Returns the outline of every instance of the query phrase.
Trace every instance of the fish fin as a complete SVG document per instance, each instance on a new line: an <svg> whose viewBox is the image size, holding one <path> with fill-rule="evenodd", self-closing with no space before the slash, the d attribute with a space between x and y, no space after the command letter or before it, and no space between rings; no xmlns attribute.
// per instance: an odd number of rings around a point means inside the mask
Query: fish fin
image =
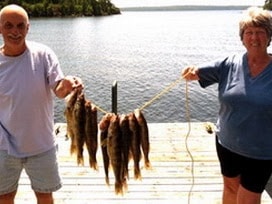
<svg viewBox="0 0 272 204"><path fill-rule="evenodd" d="M105 139L101 141L101 145L102 147L106 147L107 145L107 138L105 138Z"/></svg>

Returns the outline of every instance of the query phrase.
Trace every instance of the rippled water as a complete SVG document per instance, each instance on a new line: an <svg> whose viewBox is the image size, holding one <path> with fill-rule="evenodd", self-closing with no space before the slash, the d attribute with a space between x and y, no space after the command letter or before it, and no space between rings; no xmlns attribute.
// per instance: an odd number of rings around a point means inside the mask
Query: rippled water
<svg viewBox="0 0 272 204"><path fill-rule="evenodd" d="M140 107L151 99L179 77L182 68L189 64L199 65L218 58L222 58L232 53L244 51L238 35L238 21L241 11L183 11L181 12L124 12L120 15L100 17L64 18L40 19L31 19L31 26L28 39L37 41L47 44L55 51L58 56L64 72L68 75L77 75L84 80L86 97L106 111L111 112L111 88L113 81L118 80L118 113L128 113ZM187 120L185 112L185 82L183 81L143 110L148 122L183 122ZM189 102L192 121L215 121L218 112L217 93L217 85L204 89L200 88L197 82L189 82ZM64 101L56 99L56 107L55 122L64 122L63 112L64 108ZM104 113L100 112L99 117Z"/></svg>

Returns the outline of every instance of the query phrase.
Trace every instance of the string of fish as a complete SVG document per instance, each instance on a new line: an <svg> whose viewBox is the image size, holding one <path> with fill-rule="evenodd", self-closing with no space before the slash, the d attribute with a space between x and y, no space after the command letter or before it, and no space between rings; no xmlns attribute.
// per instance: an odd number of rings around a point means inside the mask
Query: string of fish
<svg viewBox="0 0 272 204"><path fill-rule="evenodd" d="M186 79L185 86L185 105L186 115L186 119L188 123L188 129L187 133L185 137L185 144L186 150L190 158L191 162L191 176L192 180L190 188L188 194L188 199L187 203L190 204L194 185L195 185L194 166L194 159L192 154L189 148L188 143L188 139L191 133L191 121L190 116L189 97L189 93L188 82ZM158 99L162 96L168 92L180 82L184 79L182 78L183 77L179 78L173 82L168 86L161 91L139 108L139 110L142 110L153 103L154 101ZM99 110L105 113L107 113L107 112L103 110L104 109L98 107Z"/></svg>
<svg viewBox="0 0 272 204"><path fill-rule="evenodd" d="M191 159L191 165L192 183L188 196L188 204L190 203L191 194L193 189L194 183L194 160L192 155L189 149L187 140L188 140L190 133L191 129L190 118L189 108L188 89L188 85L186 81L186 94L185 92L186 98L186 115L188 122L188 132L185 139L186 149ZM160 92L153 97L137 110L139 114L138 115L141 113L142 110L151 104L160 97L168 92L181 81L184 79L180 77ZM69 110L69 101L71 103L70 106L73 107L72 103L73 104L76 104L76 102L85 101L86 104L86 102L84 98L83 100L84 95L82 93L79 98L75 92L73 96L73 93L68 100L66 112L66 117L71 117L71 110ZM95 158L95 155L97 147L97 141L89 141L90 144L95 143L95 147L88 149L89 153L94 155L90 157L90 165L92 168L97 169L97 162ZM89 101L87 101L87 105L91 109L91 105L96 108L95 109L90 111L90 113L95 114L97 114L96 110L98 110L106 114L105 116L107 121L109 116L110 118L114 117L109 113L98 106L94 104ZM80 149L78 155L82 155L78 157L78 164L83 164L83 160L82 153L83 149ZM76 144L71 143L71 154L75 151L77 151ZM107 151L108 151L104 144L106 140L102 138L102 145L101 143L102 150ZM106 176L106 183L109 184L109 180L107 170L108 167L105 168ZM122 187L119 186L122 184L118 184L120 189L116 191L117 194L121 193L122 195ZM69 129L66 131L70 132L70 136L72 136L76 134L71 131L73 130ZM72 126L76 124L68 124L69 119L67 122L67 126ZM81 110L77 110L79 111L78 116L82 115ZM148 166L149 164L148 158L145 165ZM97 121L93 121L92 124L97 124ZM109 154L105 152L104 154L106 155ZM84 120L86 119L84 118L79 118ZM70 141L73 141L72 137ZM144 118L140 115L140 117ZM92 117L90 118L94 118L96 117ZM86 146L90 146L92 145L88 145ZM119 183L121 182L123 181L119 181ZM77 100L80 99L81 97L81 100ZM97 130L94 131L97 132ZM103 137L103 135L100 136Z"/></svg>

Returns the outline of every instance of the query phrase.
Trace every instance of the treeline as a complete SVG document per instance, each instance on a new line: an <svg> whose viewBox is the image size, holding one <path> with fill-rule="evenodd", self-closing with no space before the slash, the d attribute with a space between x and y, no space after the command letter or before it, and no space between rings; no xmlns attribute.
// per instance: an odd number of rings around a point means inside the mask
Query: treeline
<svg viewBox="0 0 272 204"><path fill-rule="evenodd" d="M116 14L120 14L120 9L118 8L108 0L5 0L0 2L0 6L1 8L9 4L17 4L22 6L28 13L30 17L51 17L82 16L100 16Z"/></svg>

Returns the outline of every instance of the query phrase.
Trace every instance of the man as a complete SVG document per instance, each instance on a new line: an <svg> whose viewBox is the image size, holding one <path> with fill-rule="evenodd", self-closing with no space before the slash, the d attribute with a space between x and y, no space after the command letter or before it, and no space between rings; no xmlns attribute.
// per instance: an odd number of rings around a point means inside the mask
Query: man
<svg viewBox="0 0 272 204"><path fill-rule="evenodd" d="M57 57L51 49L44 45L25 40L29 29L29 19L26 11L21 7L17 5L8 5L0 10L0 31L2 35L4 43L0 50L0 173L0 204L13 204L17 189L21 171L24 168L30 179L32 188L34 190L38 204L53 204L53 197L52 193L61 187L61 180L59 175L56 154L56 146L53 133L53 91L58 98L64 98L74 89L83 89L83 86L79 78L70 76L64 77L59 64Z"/></svg>

